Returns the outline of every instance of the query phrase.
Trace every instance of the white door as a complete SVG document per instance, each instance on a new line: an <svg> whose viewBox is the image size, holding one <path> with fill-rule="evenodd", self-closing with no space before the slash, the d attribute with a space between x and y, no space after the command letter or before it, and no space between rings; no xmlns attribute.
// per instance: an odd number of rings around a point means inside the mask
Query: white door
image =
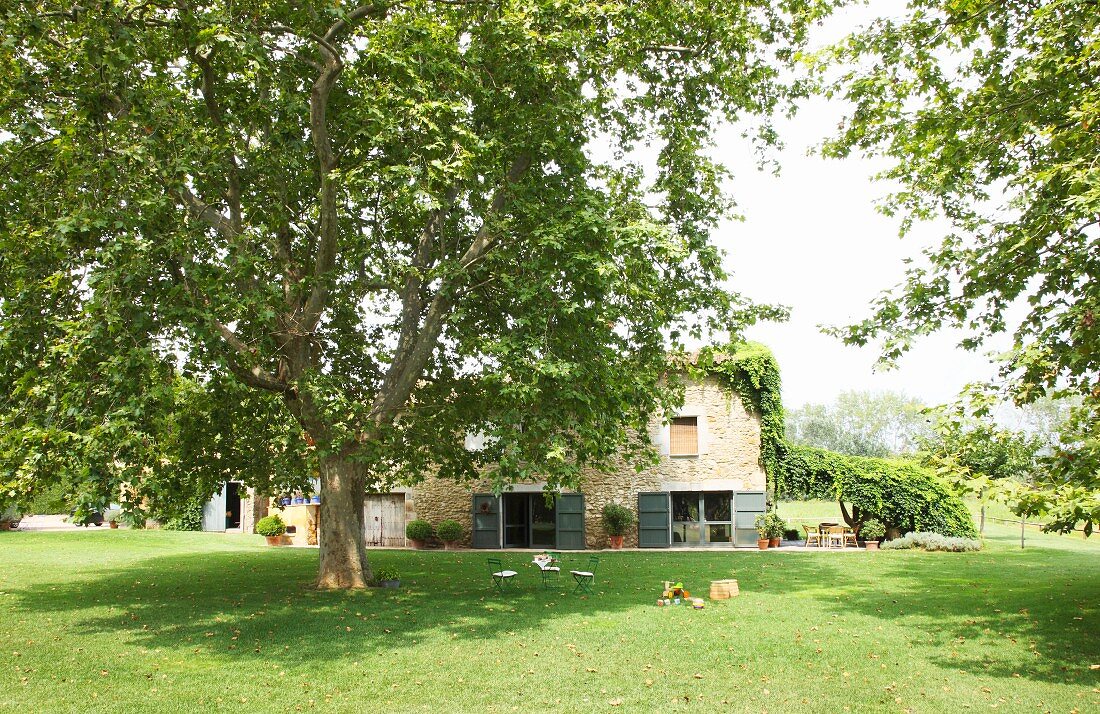
<svg viewBox="0 0 1100 714"><path fill-rule="evenodd" d="M226 529L226 487L224 483L220 492L215 494L209 501L204 504L202 519L202 530L207 531L224 532Z"/></svg>
<svg viewBox="0 0 1100 714"><path fill-rule="evenodd" d="M405 547L405 511L404 494L373 494L366 496L364 509L365 520L366 542L367 546L386 547Z"/></svg>

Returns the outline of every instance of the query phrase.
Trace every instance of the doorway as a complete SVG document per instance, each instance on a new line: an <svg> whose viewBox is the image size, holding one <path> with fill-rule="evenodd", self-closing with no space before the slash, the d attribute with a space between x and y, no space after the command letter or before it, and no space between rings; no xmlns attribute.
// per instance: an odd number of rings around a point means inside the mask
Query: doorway
<svg viewBox="0 0 1100 714"><path fill-rule="evenodd" d="M406 543L405 538L405 527L406 523L404 494L368 494L364 501L364 513L366 545L378 547L404 547Z"/></svg>
<svg viewBox="0 0 1100 714"><path fill-rule="evenodd" d="M557 532L556 509L553 504L548 505L544 493L510 493L502 495L503 509L503 545L507 548L541 548L552 549L557 547Z"/></svg>
<svg viewBox="0 0 1100 714"><path fill-rule="evenodd" d="M241 483L237 482L227 482L226 486L225 513L225 530L241 529L242 512L241 489Z"/></svg>

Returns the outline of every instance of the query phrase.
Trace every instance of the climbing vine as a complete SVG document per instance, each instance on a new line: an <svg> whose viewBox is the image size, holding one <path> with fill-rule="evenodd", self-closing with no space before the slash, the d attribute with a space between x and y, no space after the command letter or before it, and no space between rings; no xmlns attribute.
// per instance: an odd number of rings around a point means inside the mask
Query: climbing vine
<svg viewBox="0 0 1100 714"><path fill-rule="evenodd" d="M703 348L694 362L688 365L688 375L697 380L707 375L715 376L725 388L739 397L744 406L759 415L761 428L761 463L767 476L768 503L774 503L776 492L783 489L781 464L784 452L784 411L782 403L780 374L778 364L772 352L763 344L748 341Z"/></svg>

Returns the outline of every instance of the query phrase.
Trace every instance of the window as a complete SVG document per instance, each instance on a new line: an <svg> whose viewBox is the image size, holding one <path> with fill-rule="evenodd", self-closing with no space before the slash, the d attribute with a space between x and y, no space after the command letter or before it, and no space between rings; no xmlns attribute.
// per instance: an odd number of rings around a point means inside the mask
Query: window
<svg viewBox="0 0 1100 714"><path fill-rule="evenodd" d="M699 454L698 441L698 417L677 417L673 419L670 428L670 448L669 452L671 456L695 456Z"/></svg>
<svg viewBox="0 0 1100 714"><path fill-rule="evenodd" d="M733 526L732 517L732 492L671 492L672 543L686 545L730 544L732 541Z"/></svg>

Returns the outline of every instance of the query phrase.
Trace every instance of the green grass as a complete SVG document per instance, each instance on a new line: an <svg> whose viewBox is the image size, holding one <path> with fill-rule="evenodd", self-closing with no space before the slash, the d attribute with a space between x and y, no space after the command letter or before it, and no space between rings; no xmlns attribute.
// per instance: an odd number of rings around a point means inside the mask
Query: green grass
<svg viewBox="0 0 1100 714"><path fill-rule="evenodd" d="M540 591L525 553L503 553L503 560L521 570L521 589L504 597L490 590L484 552L375 552L375 561L401 570L402 590L328 594L310 589L316 551L266 548L254 537L122 530L96 533L0 534L0 710L126 712L299 711L531 711L942 712L998 708L1003 711L1096 711L1100 705L1100 648L1100 548L1077 539L1065 547L1017 549L996 539L981 553L602 552L596 594L588 598ZM738 577L742 595L698 610L654 606L662 579L680 579L704 597L711 578ZM582 564L582 555L567 555L566 566Z"/></svg>

